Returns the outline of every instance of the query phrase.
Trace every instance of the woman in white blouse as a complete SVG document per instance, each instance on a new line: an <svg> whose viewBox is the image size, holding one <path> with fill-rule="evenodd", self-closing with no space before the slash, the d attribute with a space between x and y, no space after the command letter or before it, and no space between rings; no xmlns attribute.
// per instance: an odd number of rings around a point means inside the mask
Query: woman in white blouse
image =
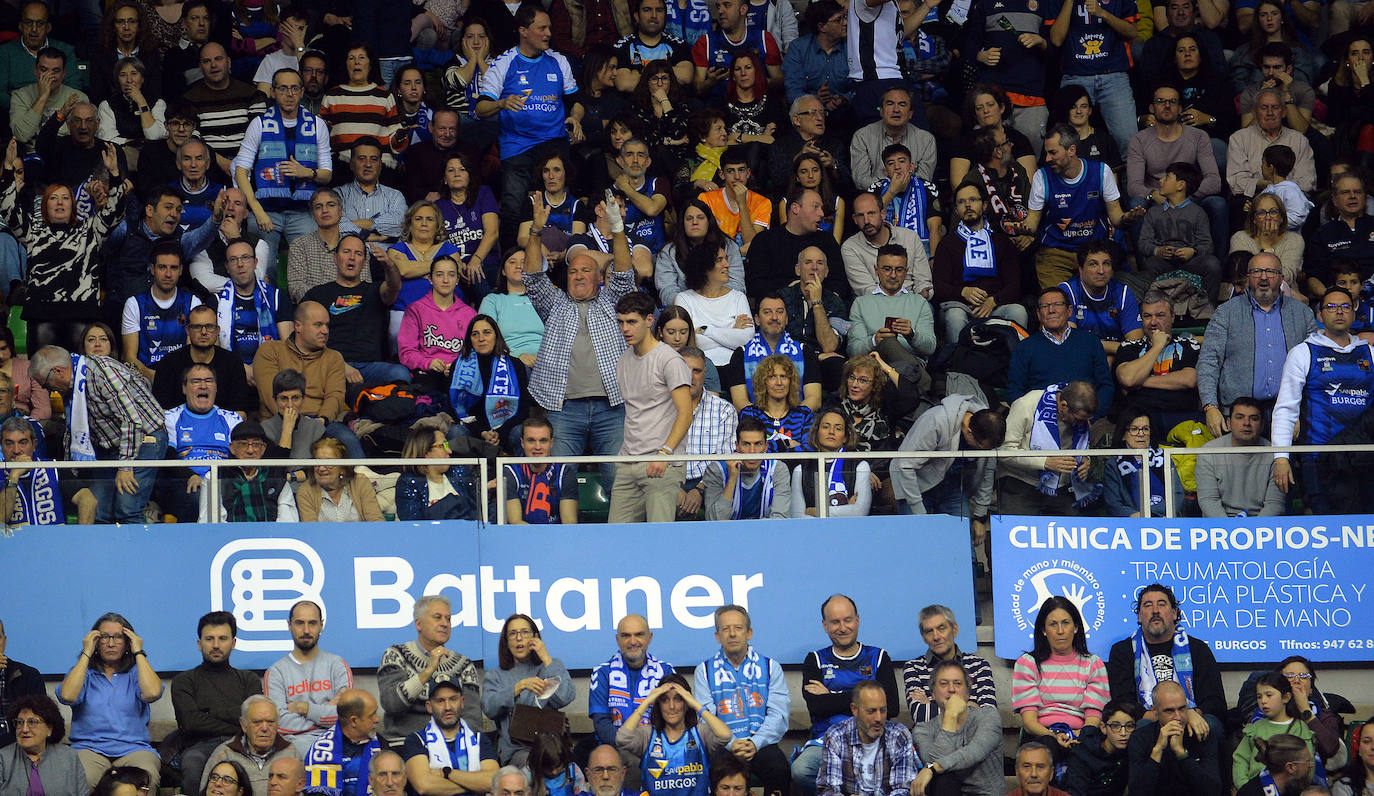
<svg viewBox="0 0 1374 796"><path fill-rule="evenodd" d="M745 345L755 332L747 298L743 293L730 287L730 264L724 247L702 247L691 250L684 263L684 283L688 289L677 294L673 300L674 304L688 310L695 323L698 343L707 357L718 367L728 364L735 349Z"/></svg>

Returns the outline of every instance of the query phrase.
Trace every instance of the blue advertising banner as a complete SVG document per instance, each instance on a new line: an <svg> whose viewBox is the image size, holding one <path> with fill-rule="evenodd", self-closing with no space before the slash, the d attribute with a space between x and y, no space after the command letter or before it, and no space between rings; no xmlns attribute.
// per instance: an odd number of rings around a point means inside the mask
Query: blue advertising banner
<svg viewBox="0 0 1374 796"><path fill-rule="evenodd" d="M807 652L826 645L818 608L827 596L840 591L854 597L861 614L861 640L886 647L895 661L925 650L915 623L918 610L928 603L941 602L966 619L957 642L965 649L976 648L971 569L966 521L946 516L925 516L659 525L483 526L473 522L99 526L20 529L13 538L0 538L0 583L5 584L0 614L8 637L8 654L50 675L66 673L80 651L80 640L98 616L112 610L130 619L159 671L178 671L200 663L194 631L200 615L217 608L234 613L240 626L234 665L263 670L291 649L286 612L299 598L320 601L327 611L321 646L360 668L376 667L386 646L414 638L413 602L423 594L444 593L454 605L451 648L494 665L501 624L513 612L534 616L552 653L574 669L592 668L615 653L614 624L624 613L644 613L654 631L653 652L674 664L694 665L715 652L712 610L723 603L743 604L751 612L757 648L784 663L800 663ZM909 566L918 560L920 577L909 578Z"/></svg>
<svg viewBox="0 0 1374 796"><path fill-rule="evenodd" d="M1112 643L1132 634L1138 626L1133 606L1140 589L1155 582L1172 587L1179 601L1181 617L1190 634L1208 642L1219 662L1272 663L1297 653L1315 661L1368 661L1374 649L1374 614L1363 601L1374 569L1374 524L1364 515L1213 519L1156 519L1008 516L992 519L995 643L997 656L1013 659L1030 649L1037 608L1049 595L1068 597L1081 609L1090 649L1105 659Z"/></svg>

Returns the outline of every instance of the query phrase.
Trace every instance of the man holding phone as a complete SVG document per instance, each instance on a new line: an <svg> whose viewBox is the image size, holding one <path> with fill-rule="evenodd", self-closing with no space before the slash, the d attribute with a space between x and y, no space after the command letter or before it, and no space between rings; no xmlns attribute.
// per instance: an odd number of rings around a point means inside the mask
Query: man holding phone
<svg viewBox="0 0 1374 796"><path fill-rule="evenodd" d="M876 268L878 287L870 294L857 297L850 310L851 327L848 339L848 351L851 357L875 351L890 364L905 361L923 365L936 348L933 312L928 301L918 293L911 292L905 285L908 269L907 250L902 246L890 243L879 248Z"/></svg>

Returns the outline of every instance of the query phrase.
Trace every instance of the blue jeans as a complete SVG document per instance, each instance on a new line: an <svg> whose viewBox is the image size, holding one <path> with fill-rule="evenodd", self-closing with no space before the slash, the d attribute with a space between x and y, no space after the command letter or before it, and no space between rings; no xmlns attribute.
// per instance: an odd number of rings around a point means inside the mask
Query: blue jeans
<svg viewBox="0 0 1374 796"><path fill-rule="evenodd" d="M547 415L554 431L552 456L613 455L618 453L622 442L624 421L624 406L611 406L606 398L583 398L566 400L562 409L557 411L549 410ZM608 463L600 465L604 488L608 496L614 483L616 465Z"/></svg>
<svg viewBox="0 0 1374 796"><path fill-rule="evenodd" d="M413 380L409 369L400 364L380 361L372 362L347 362L349 366L356 368L362 375L364 384L371 386L395 382L409 383Z"/></svg>
<svg viewBox="0 0 1374 796"><path fill-rule="evenodd" d="M1062 79L1062 85L1079 85L1086 89L1093 103L1100 111L1123 157L1127 150L1130 138L1138 131L1136 110L1131 87L1127 73L1114 72L1104 74L1087 76L1077 75L1065 75Z"/></svg>
<svg viewBox="0 0 1374 796"><path fill-rule="evenodd" d="M303 210L268 211L268 216L274 227L273 231L265 233L258 230L253 216L249 216L252 227L267 244L270 252L268 261L265 266L268 277L266 281L270 284L276 284L275 278L279 250L284 235L287 246L297 238L315 231L317 226L309 210Z"/></svg>
<svg viewBox="0 0 1374 796"><path fill-rule="evenodd" d="M359 439L353 431L343 423L332 421L326 424L325 432L327 436L338 440L344 445L349 459L366 459L366 454Z"/></svg>
<svg viewBox="0 0 1374 796"><path fill-rule="evenodd" d="M817 778L823 754L823 748L819 746L806 746L801 748L790 764L793 786L803 796L815 796L817 789Z"/></svg>
<svg viewBox="0 0 1374 796"><path fill-rule="evenodd" d="M140 524L144 523L144 511L151 496L157 479L158 469L134 466L133 473L138 485L133 494L121 494L115 487L112 472L110 481L92 485L92 490L98 500L96 523ZM164 428L146 435L148 441L141 442L134 457L139 460L162 460L167 451L167 436ZM112 460L116 458L114 451L97 451L98 458Z"/></svg>
<svg viewBox="0 0 1374 796"><path fill-rule="evenodd" d="M25 250L10 233L0 233L0 289L6 297L10 292L11 284L16 281L23 283L26 273L27 255Z"/></svg>

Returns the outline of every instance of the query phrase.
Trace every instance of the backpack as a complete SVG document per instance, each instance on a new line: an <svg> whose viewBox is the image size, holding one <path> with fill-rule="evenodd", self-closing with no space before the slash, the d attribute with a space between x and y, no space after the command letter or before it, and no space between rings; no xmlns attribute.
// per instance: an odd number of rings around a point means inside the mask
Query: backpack
<svg viewBox="0 0 1374 796"><path fill-rule="evenodd" d="M985 394L988 386L998 388L1005 387L1013 348L1028 336L1027 331L1014 321L995 317L973 321L962 330L956 343L943 347L930 365L931 370L967 374L983 384Z"/></svg>
<svg viewBox="0 0 1374 796"><path fill-rule="evenodd" d="M408 423L438 411L438 406L432 396L427 395L416 389L414 385L402 383L389 383L361 390L353 401L352 410L360 416L384 424Z"/></svg>

